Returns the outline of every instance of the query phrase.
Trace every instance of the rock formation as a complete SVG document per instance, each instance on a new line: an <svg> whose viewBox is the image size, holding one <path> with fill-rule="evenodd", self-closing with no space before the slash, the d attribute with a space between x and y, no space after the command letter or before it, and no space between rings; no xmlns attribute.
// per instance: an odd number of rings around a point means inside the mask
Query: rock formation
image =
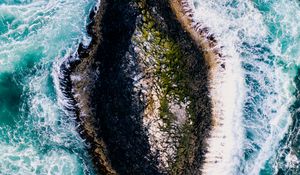
<svg viewBox="0 0 300 175"><path fill-rule="evenodd" d="M72 72L70 77L73 89L72 93L78 105L78 121L81 125L79 129L90 145L90 151L94 158L95 165L101 174L199 174L206 149L206 138L208 137L211 125L211 104L208 89L209 68L210 64L204 59L206 52L202 52L201 48L181 24L178 16L171 7L173 1L157 0L117 0L113 1L101 0L100 8L91 14L91 22L88 27L92 40L89 48L79 47L78 54L81 59L72 65Z"/></svg>

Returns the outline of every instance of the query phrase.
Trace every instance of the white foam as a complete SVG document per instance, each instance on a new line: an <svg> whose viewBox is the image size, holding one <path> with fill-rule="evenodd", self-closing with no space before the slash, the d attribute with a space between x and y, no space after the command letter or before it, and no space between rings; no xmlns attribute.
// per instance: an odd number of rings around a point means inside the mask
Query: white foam
<svg viewBox="0 0 300 175"><path fill-rule="evenodd" d="M202 171L205 174L213 175L222 174L234 174L234 168L239 162L241 155L241 147L235 147L242 142L243 132L241 118L242 113L241 108L244 96L243 73L241 69L239 56L234 46L237 39L231 31L221 26L229 24L231 19L227 19L213 7L208 7L208 5L215 5L212 3L207 3L199 2L197 9L193 9L194 13L192 19L198 31L198 26L207 27L208 31L207 36L213 34L217 42L217 50L224 56L213 61L218 65L212 67L210 71L210 92L212 101L213 123L212 131L208 140L208 153L206 154ZM226 68L224 69L221 65L222 65Z"/></svg>
<svg viewBox="0 0 300 175"><path fill-rule="evenodd" d="M208 143L208 152L205 156L205 162L202 170L204 174L214 175L223 174L238 174L238 168L242 169L246 167L246 174L257 174L265 161L271 156L287 128L289 123L284 116L287 116L287 108L290 101L282 97L288 94L280 82L269 67L262 62L258 63L259 57L267 61L267 55L258 55L261 53L252 53L247 57L241 55L248 52L243 47L243 42L247 42L250 45L260 44L265 45L268 32L268 28L264 23L264 19L261 13L255 8L253 3L249 1L237 1L235 2L219 0L215 1L193 0L193 2L198 2L196 8L194 8L191 1L187 1L189 7L192 7L191 16L194 23L195 30L208 28L207 36L213 35L217 42L217 50L224 56L220 59L214 61L218 64L211 69L210 90L213 108L213 117L214 123ZM244 83L246 74L254 77L262 87L265 83L267 77L271 80L271 85L262 88L267 93L275 87L273 96L269 94L263 99L264 103L260 106L263 111L264 115L260 116L262 120L267 122L257 128L251 123L245 123L245 114L243 110L244 103L248 97L246 94L249 90ZM255 140L262 149L256 157L248 162L243 162L244 150L248 143L245 134L244 128L252 128L254 131L267 136L267 140ZM244 72L241 62L259 66L264 74ZM275 72L280 77L284 77L280 69ZM264 127L270 128L271 134L264 131ZM272 114L273 109L279 110L276 115ZM226 67L222 69L221 63ZM267 43L267 47L270 47Z"/></svg>
<svg viewBox="0 0 300 175"><path fill-rule="evenodd" d="M67 116L72 117L74 118L75 116L74 111L71 110L71 111L68 109L72 109L76 108L71 100L67 97L65 95L62 90L63 87L61 86L60 81L61 81L65 79L63 70L61 70L61 66L64 64L66 64L66 68L68 68L68 59L71 59L71 57L77 57L77 54L72 49L68 49L66 52L66 54L63 58L59 57L56 58L53 67L52 76L53 78L56 91L58 104L60 107L60 109L63 109Z"/></svg>
<svg viewBox="0 0 300 175"><path fill-rule="evenodd" d="M72 155L67 152L63 150L56 150L58 149L49 150L47 153L40 157L35 156L40 152L30 145L23 146L9 145L1 143L0 154L0 174L30 175L43 174L74 174L83 173L84 169L76 166L82 162L74 155Z"/></svg>
<svg viewBox="0 0 300 175"><path fill-rule="evenodd" d="M86 35L86 24L89 11L96 3L92 0L72 0L68 1L60 0L38 0L22 4L14 5L8 2L0 5L0 20L5 20L2 16L9 15L13 17L12 22L8 25L9 29L6 33L0 34L0 74L5 73L9 73L17 75L23 70L22 78L18 79L18 85L23 87L22 102L19 113L21 121L17 121L14 130L1 125L0 130L1 137L0 138L0 174L84 174L86 170L91 171L91 166L88 169L85 165L91 163L89 158L86 154L85 143L80 137L76 130L76 126L70 114L63 112L64 107L70 105L68 99L65 98L60 90L58 79L60 75L60 66L70 53L74 53L81 41L88 43L89 39ZM15 162L8 159L12 156L19 156ZM52 83L56 84L54 93ZM53 61L57 62L52 67ZM28 31L28 33L23 34L24 31ZM24 147L24 150L18 150ZM40 173L37 172L40 168ZM54 82L51 81L53 77Z"/></svg>

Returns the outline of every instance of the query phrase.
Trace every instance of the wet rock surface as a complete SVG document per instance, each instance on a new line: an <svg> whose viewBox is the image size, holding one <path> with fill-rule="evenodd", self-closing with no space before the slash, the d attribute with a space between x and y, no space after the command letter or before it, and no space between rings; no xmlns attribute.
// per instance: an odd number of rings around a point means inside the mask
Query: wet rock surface
<svg viewBox="0 0 300 175"><path fill-rule="evenodd" d="M72 82L73 89L72 93L78 105L78 120L81 124L80 130L91 146L90 150L94 157L95 166L99 169L100 174L199 174L205 151L205 139L208 135L211 123L211 114L207 83L207 67L201 52L182 28L172 13L168 1L158 0L139 1L119 0L112 1L102 0L98 12L90 15L93 21L89 26L89 32L93 39L88 48L80 47L78 53L81 60L74 64L70 78Z"/></svg>

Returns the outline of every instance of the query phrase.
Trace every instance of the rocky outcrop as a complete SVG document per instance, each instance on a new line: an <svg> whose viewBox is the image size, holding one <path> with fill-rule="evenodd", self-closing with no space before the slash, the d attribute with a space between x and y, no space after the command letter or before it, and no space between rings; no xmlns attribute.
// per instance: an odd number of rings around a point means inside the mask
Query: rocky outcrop
<svg viewBox="0 0 300 175"><path fill-rule="evenodd" d="M79 107L78 120L81 124L80 131L90 145L91 153L94 157L95 165L101 174L199 174L206 148L206 141L211 125L211 107L208 92L208 65L205 61L201 50L181 26L172 10L168 1L159 0L115 1L102 0L99 10L94 14L90 14L93 21L89 26L89 32L93 39L88 48L80 47L78 51L80 61L73 65L71 76L74 97Z"/></svg>

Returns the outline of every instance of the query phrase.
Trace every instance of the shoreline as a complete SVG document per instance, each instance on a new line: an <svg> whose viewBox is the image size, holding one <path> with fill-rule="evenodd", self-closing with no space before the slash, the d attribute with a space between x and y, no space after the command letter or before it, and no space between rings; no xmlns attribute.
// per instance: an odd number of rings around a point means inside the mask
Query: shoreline
<svg viewBox="0 0 300 175"><path fill-rule="evenodd" d="M201 25L193 25L193 20L194 12L192 6L188 0L170 0L171 7L178 20L181 24L183 29L185 29L192 39L197 46L199 50L203 52L204 58L206 63L209 67L209 73L208 71L209 80L210 94L212 94L212 87L213 81L216 77L215 73L218 65L217 60L220 58L221 54L219 54L217 50L211 47L217 44L213 37L208 37L208 28L201 28ZM220 155L214 155L214 152L210 157L206 156L213 150L210 150L212 145L209 141L209 139L214 137L217 128L219 124L218 117L214 109L217 103L213 96L211 96L212 104L212 119L211 128L209 132L209 136L205 139L207 152L204 155L204 159L199 171L204 174L209 174L207 167L212 166L221 159Z"/></svg>
<svg viewBox="0 0 300 175"><path fill-rule="evenodd" d="M172 9L177 19L180 23L181 24L183 29L186 30L192 39L194 43L198 46L199 51L203 52L205 61L210 67L210 69L214 69L217 65L217 60L221 57L222 57L221 53L219 53L218 49L213 47L216 45L216 41L213 36L208 34L208 29L204 27L199 24L193 24L193 19L194 13L192 7L193 6L189 4L189 0L169 0Z"/></svg>
<svg viewBox="0 0 300 175"><path fill-rule="evenodd" d="M77 121L79 124L79 132L81 136L85 139L90 147L88 148L91 155L93 159L95 169L99 173L103 173L109 175L115 175L117 174L113 168L107 154L107 147L105 143L101 138L97 137L97 130L95 124L96 123L92 108L91 107L91 96L90 92L96 75L93 73L91 68L95 61L93 58L95 56L101 40L101 21L105 12L106 0L101 0L94 8L90 13L89 18L90 22L86 28L88 33L92 39L90 43L86 49L81 42L80 44L77 53L80 60L75 63L72 67L70 75L72 86L72 93L74 98L77 103L78 108L77 115Z"/></svg>
<svg viewBox="0 0 300 175"><path fill-rule="evenodd" d="M201 170L203 174L217 174L222 173L223 170L227 171L231 171L231 169L233 162L230 162L235 155L239 154L239 150L233 153L234 147L233 142L234 144L235 135L230 128L236 125L234 117L236 114L235 108L239 108L239 106L234 106L235 102L232 100L235 96L227 95L231 92L227 92L229 89L236 90L237 86L230 77L234 69L231 64L236 64L230 56L223 56L222 51L223 45L220 46L214 35L209 33L209 29L201 23L196 21L194 18L195 14L194 7L190 0L170 0L172 8L182 26L189 34L193 38L194 42L198 45L199 49L203 51L206 62L209 66L209 85L210 97L212 101L212 126L209 137L207 139L207 152L205 155L205 159ZM215 170L216 166L220 167L221 170ZM229 153L224 151L229 150Z"/></svg>

